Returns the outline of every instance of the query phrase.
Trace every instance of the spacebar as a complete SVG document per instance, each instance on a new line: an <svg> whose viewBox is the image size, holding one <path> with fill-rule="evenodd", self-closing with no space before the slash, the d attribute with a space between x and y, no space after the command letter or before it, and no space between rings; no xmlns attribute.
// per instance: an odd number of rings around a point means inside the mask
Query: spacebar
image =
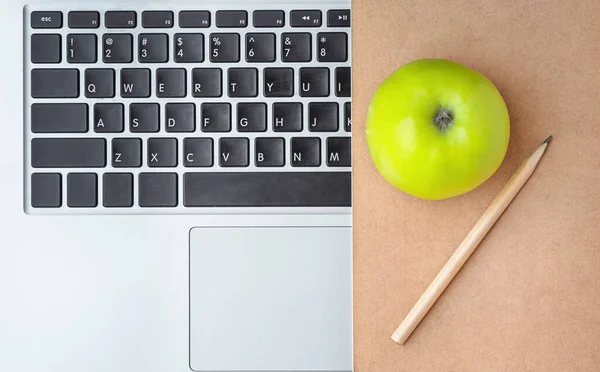
<svg viewBox="0 0 600 372"><path fill-rule="evenodd" d="M200 173L184 173L184 206L189 207L311 207L317 206L336 207L346 207L351 206L351 172L251 172L245 173L204 172Z"/></svg>

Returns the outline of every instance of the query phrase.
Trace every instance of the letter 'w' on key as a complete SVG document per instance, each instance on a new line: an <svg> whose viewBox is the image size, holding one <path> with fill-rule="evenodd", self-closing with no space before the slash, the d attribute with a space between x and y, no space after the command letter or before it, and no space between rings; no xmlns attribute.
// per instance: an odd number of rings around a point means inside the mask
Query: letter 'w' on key
<svg viewBox="0 0 600 372"><path fill-rule="evenodd" d="M121 69L121 97L126 98L145 98L150 97L150 69Z"/></svg>

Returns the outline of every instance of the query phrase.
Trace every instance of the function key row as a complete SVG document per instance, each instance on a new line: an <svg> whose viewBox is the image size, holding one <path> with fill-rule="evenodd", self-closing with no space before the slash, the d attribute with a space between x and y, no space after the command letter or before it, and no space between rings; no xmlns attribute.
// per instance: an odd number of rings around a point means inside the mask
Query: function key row
<svg viewBox="0 0 600 372"><path fill-rule="evenodd" d="M184 167L213 167L218 164L221 168L238 167L249 167L251 162L250 138L232 137L220 138L217 145L212 138L184 138L182 145L178 143L178 138L148 138L145 145L147 151L143 151L143 142L141 138L115 138L111 139L110 167L115 168L139 168L145 164L152 168L170 168L179 166L180 161ZM291 167L320 167L324 162L327 167L349 167L351 163L351 137L328 137L325 142L325 162L322 161L322 140L318 137L293 137L288 142L282 137L256 137L254 141L253 162L256 167L282 167L286 165L286 157ZM31 165L35 168L107 168L107 140L98 138L34 138L31 143L32 149Z"/></svg>
<svg viewBox="0 0 600 372"><path fill-rule="evenodd" d="M136 28L138 24L138 16L136 11L106 11L104 15L104 24L107 29L121 29ZM248 12L243 10L221 10L215 12L215 26L221 28L244 28L248 26ZM286 13L282 10L257 10L252 13L252 25L256 28L268 27L273 28L286 26ZM58 29L63 27L63 13L59 11L33 11L30 16L31 27L35 29ZM153 11L142 11L141 24L143 28L173 28L175 23L175 14L171 11ZM70 11L68 15L68 27L74 29L100 28L100 12L94 11ZM291 10L289 22L291 27L322 27L322 10ZM211 12L203 10L197 11L179 11L179 28L206 28L211 26ZM327 11L327 27L350 27L350 9L336 9Z"/></svg>
<svg viewBox="0 0 600 372"><path fill-rule="evenodd" d="M128 127L130 133L156 133L161 131L161 120L166 132L197 132L197 125L203 133L227 133L232 131L232 105L228 103L202 103L198 111L195 103L167 103L164 107L164 115L161 114L161 106L157 103L133 103L128 106ZM340 106L337 102L313 102L308 104L307 109L308 118L304 118L303 104L298 102L278 102L273 104L269 115L266 103L242 102L235 106L237 132L243 133L252 132L266 132L270 121L273 132L303 132L305 124L309 132L339 132ZM31 132L36 133L87 133L89 129L89 106L84 103L36 103L31 106ZM120 103L96 103L93 108L92 118L94 133L123 133L125 129L125 106ZM343 127L346 132L351 132L351 111L350 102L345 102L343 108Z"/></svg>
<svg viewBox="0 0 600 372"><path fill-rule="evenodd" d="M211 62L222 63L240 62L241 36L236 33L213 33L209 35L208 47L205 48L205 35L200 33L178 33L173 36L172 59L177 63L200 63L205 61L205 53ZM137 59L140 63L165 63L170 61L169 35L165 34L144 33L137 36L138 54ZM276 35L272 33L247 33L245 37L245 60L250 63L262 63L275 62L277 49ZM132 34L103 34L102 39L102 62L107 63L132 63L134 59L134 39ZM37 64L55 64L62 62L62 36L58 34L32 34L31 39L31 62ZM281 62L309 62L313 60L312 47L312 35L308 33L282 33L280 42ZM98 38L96 34L68 34L66 38L66 59L68 63L95 63L99 60L97 51ZM348 58L348 41L347 34L342 32L317 33L317 62L346 62Z"/></svg>

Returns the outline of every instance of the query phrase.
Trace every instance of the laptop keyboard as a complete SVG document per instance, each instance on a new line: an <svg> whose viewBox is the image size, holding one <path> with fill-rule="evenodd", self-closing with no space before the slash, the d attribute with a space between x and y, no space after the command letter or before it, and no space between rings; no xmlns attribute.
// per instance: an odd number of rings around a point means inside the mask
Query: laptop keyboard
<svg viewBox="0 0 600 372"><path fill-rule="evenodd" d="M53 210L77 213L87 209L92 211L173 213L205 207L348 207L351 203L351 41L349 9L320 7L307 9L281 8L183 9L120 10L108 9L29 9L25 29L25 205L28 212Z"/></svg>

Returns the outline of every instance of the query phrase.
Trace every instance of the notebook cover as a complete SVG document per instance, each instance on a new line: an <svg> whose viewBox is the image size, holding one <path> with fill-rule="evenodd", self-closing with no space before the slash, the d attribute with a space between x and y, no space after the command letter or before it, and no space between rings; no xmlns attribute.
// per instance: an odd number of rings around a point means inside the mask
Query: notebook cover
<svg viewBox="0 0 600 372"><path fill-rule="evenodd" d="M353 199L355 360L356 372L419 371L600 371L600 2L593 0L565 1L472 0L438 1L406 0L354 0L353 5ZM382 80L403 63L422 57L450 58L484 73L496 84L506 100L511 118L511 137L507 157L496 174L474 191L454 199L436 202L419 200L403 193L384 181L374 168L364 139L365 119L371 95ZM396 345L389 337L519 164L550 133L555 137L537 170L404 346Z"/></svg>

